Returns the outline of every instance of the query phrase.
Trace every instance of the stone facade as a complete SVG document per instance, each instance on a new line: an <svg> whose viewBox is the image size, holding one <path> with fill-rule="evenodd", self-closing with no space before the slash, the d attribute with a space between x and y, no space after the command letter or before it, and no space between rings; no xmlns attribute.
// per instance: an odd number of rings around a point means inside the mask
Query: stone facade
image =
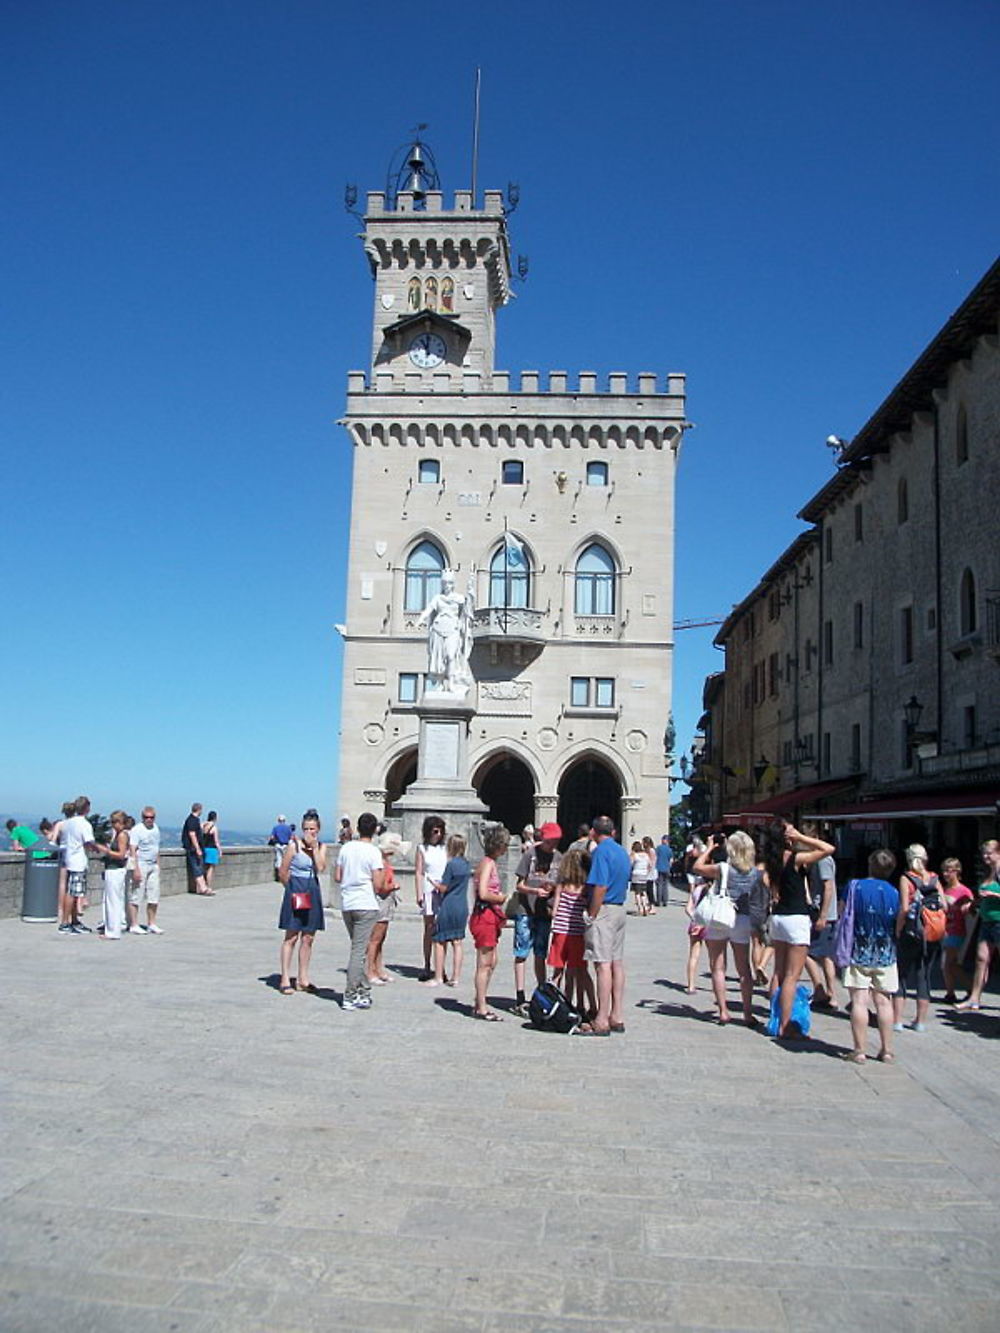
<svg viewBox="0 0 1000 1333"><path fill-rule="evenodd" d="M713 684L710 713L711 757L700 779L710 787L713 818L772 811L852 816L853 823L875 823L942 811L932 833L945 842L966 847L994 826L993 806L1000 793L1000 544L995 531L1000 502L1000 267L997 263L841 456L836 474L800 512L809 525L728 617L716 640L727 652L724 690Z"/></svg>
<svg viewBox="0 0 1000 1333"><path fill-rule="evenodd" d="M624 833L661 833L667 824L668 794L662 740L671 706L674 482L685 420L685 376L612 374L600 387L594 373L522 372L517 383L495 367L495 314L510 298L507 229L500 193L486 191L482 209L461 190L448 211L435 191L422 211L402 192L391 210L382 194L369 194L363 240L375 281L371 369L349 373L345 425L353 447L352 512L343 680L340 805L353 814L366 807L387 815L415 775L419 701L426 664L426 632L416 626L420 609L438 587L440 567L453 569L459 591L472 590L475 602L472 717L468 739L469 778L493 816L507 823L590 817L613 803ZM505 532L516 545L515 565L505 556Z"/></svg>

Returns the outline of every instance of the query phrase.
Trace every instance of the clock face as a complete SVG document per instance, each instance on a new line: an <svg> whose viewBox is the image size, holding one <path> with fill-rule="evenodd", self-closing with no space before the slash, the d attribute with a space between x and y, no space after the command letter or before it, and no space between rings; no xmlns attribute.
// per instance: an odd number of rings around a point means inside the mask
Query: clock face
<svg viewBox="0 0 1000 1333"><path fill-rule="evenodd" d="M441 337L434 333L426 332L417 336L411 343L408 350L409 358L414 365L421 369L425 369L437 367L444 361L446 353L446 345Z"/></svg>

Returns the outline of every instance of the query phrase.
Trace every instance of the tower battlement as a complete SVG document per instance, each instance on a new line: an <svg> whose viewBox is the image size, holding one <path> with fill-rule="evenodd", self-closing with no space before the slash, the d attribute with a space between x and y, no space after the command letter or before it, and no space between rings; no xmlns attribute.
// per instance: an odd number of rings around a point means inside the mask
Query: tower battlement
<svg viewBox="0 0 1000 1333"><path fill-rule="evenodd" d="M661 414L668 405L664 400L677 399L683 416L686 376L680 372L668 372L662 379L654 372L641 372L631 378L627 372L610 372L599 387L597 372L578 371L571 386L568 372L553 370L547 372L547 382L543 382L543 374L533 370L521 370L518 383L510 371L495 371L490 374L458 367L447 367L428 373L399 365L378 366L370 376L363 370L350 371L348 375L348 395L371 393L444 394L469 393L512 396L570 397L576 399L598 396L603 400L615 397L628 398L630 410L637 405L634 399L656 398L656 411Z"/></svg>
<svg viewBox="0 0 1000 1333"><path fill-rule="evenodd" d="M424 220L428 214L441 214L476 215L501 218L505 215L502 190L484 190L482 209L476 209L472 190L456 190L453 194L453 207L449 210L444 208L445 192L438 190L429 190L422 197L424 208L416 208L417 197L412 191L400 191L396 197L396 209L387 206L387 197L384 191L367 192L365 221L403 215L416 215L418 220Z"/></svg>

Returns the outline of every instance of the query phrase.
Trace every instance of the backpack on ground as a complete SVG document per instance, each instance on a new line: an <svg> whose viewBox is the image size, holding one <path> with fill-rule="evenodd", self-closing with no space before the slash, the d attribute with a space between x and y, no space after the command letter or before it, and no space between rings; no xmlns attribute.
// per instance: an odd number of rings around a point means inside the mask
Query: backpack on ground
<svg viewBox="0 0 1000 1333"><path fill-rule="evenodd" d="M529 1018L535 1027L543 1030L567 1034L572 1032L582 1023L582 1015L572 1006L563 992L551 982L544 982L535 989L528 1006Z"/></svg>

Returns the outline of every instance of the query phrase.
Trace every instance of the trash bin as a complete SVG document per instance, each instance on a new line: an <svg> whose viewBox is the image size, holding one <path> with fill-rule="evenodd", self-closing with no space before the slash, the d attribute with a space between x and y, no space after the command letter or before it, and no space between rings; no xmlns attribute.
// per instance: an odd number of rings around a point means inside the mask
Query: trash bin
<svg viewBox="0 0 1000 1333"><path fill-rule="evenodd" d="M59 878L60 862L57 849L53 849L53 855L44 858L31 855L39 849L37 845L26 853L22 907L22 921L37 923L54 923L58 918Z"/></svg>

